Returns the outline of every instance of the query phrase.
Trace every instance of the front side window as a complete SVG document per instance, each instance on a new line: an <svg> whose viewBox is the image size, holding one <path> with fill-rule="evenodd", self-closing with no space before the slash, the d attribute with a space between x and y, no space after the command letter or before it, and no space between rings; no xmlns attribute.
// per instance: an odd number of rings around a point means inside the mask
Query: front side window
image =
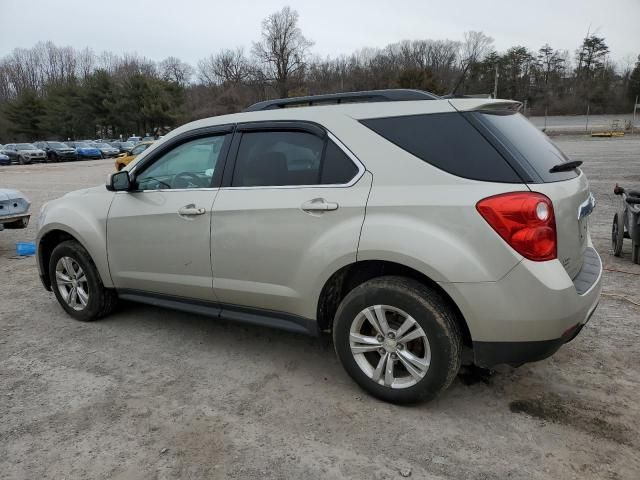
<svg viewBox="0 0 640 480"><path fill-rule="evenodd" d="M298 186L328 184L347 184L358 172L357 166L330 140L321 138L310 133L299 131L259 131L243 133L237 155L232 183L234 187L276 186Z"/></svg>
<svg viewBox="0 0 640 480"><path fill-rule="evenodd" d="M177 189L202 188L208 188L212 186L212 181L225 140L229 136L223 135L201 138L184 143L166 153L136 177L137 187L142 190Z"/></svg>

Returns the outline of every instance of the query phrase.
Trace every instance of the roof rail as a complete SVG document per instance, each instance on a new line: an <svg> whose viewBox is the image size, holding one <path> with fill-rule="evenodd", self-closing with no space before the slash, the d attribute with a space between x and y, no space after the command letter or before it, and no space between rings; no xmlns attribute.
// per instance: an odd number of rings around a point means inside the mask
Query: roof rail
<svg viewBox="0 0 640 480"><path fill-rule="evenodd" d="M322 105L349 103L383 102L396 101L431 100L441 98L432 93L420 90L408 89L386 89L384 90L376 90L328 94L270 100L259 102L248 107L243 111L259 111L290 107Z"/></svg>

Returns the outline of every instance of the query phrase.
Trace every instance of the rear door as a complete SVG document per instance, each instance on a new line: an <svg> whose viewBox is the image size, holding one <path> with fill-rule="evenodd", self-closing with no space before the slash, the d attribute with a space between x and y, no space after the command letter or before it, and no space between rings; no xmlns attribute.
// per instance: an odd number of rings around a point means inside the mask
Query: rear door
<svg viewBox="0 0 640 480"><path fill-rule="evenodd" d="M234 305L289 313L307 318L315 318L315 289L326 272L356 260L357 247L372 177L350 152L335 138L314 124L290 122L270 122L238 125L232 148L233 161L214 205L212 230L214 281L216 296L233 313Z"/></svg>

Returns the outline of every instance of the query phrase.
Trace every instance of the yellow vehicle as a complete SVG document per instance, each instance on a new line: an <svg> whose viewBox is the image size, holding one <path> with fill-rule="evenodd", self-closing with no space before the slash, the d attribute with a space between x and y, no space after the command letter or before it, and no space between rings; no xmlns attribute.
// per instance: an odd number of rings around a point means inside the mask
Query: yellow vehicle
<svg viewBox="0 0 640 480"><path fill-rule="evenodd" d="M138 143L129 153L124 154L115 158L115 166L117 171L121 170L131 162L138 155L144 151L155 142L153 141L146 141Z"/></svg>

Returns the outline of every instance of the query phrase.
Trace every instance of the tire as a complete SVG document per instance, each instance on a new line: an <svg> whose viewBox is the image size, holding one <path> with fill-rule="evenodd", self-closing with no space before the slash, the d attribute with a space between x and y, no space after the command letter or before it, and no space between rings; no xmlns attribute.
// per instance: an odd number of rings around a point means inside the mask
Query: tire
<svg viewBox="0 0 640 480"><path fill-rule="evenodd" d="M392 403L403 404L428 401L434 398L451 384L460 368L462 351L462 339L455 315L451 308L438 292L410 278L387 276L370 280L353 289L341 302L336 313L333 328L334 347L343 367L356 383L373 396ZM373 313L377 307L388 324L387 338L399 333L398 346L394 346L394 341L385 339L380 345L384 326L376 333L373 323L369 322L365 309L374 319L380 318ZM393 381L387 381L386 375L378 376L378 382L373 379L383 363L385 370L390 359L393 366ZM365 335L364 343L353 342L355 348L374 350L363 353L352 353L352 331L360 335ZM423 364L421 373L408 359L407 353L413 354L413 358L420 357ZM426 335L404 343L399 340L413 333ZM401 327L410 316L414 324L402 333ZM413 375L405 365L409 365L417 375ZM379 345L368 343L373 338Z"/></svg>
<svg viewBox="0 0 640 480"><path fill-rule="evenodd" d="M22 156L18 156L18 162L20 165L24 165L25 164L24 160Z"/></svg>
<svg viewBox="0 0 640 480"><path fill-rule="evenodd" d="M88 252L77 241L69 240L61 243L55 247L50 257L48 269L53 291L58 301L64 310L75 319L83 321L91 321L96 320L109 314L115 309L117 302L117 295L114 290L105 288L101 280L98 272ZM76 267L80 267L84 275L85 281L81 281L82 274L78 275L76 280L78 288L87 294L86 305L81 302L80 295L76 296L80 304L75 308L64 298L60 287L69 288L62 283L62 279L71 277L68 273L69 269L60 271L64 276L57 275L56 270L60 269L59 263L63 258L75 265L71 267L76 271L81 272ZM64 268L65 261L63 259L61 267Z"/></svg>
<svg viewBox="0 0 640 480"><path fill-rule="evenodd" d="M118 164L117 167L117 171L121 171L125 166L124 164Z"/></svg>
<svg viewBox="0 0 640 480"><path fill-rule="evenodd" d="M614 256L619 257L621 254L623 246L624 234L624 222L623 217L620 213L616 213L613 218L612 231L612 252Z"/></svg>

